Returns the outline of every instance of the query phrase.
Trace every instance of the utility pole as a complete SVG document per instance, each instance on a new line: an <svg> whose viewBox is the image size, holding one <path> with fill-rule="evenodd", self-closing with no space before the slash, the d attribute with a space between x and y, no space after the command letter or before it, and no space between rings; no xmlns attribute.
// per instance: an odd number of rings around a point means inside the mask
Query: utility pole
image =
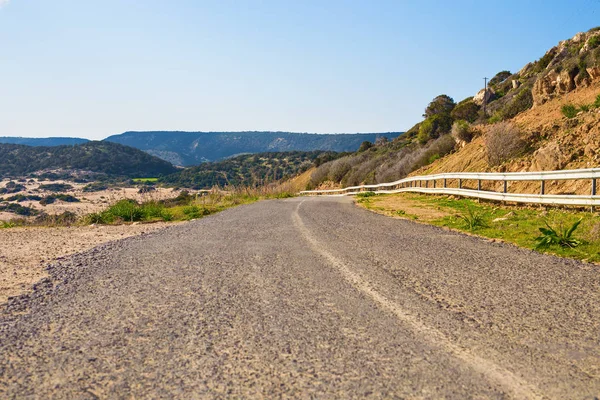
<svg viewBox="0 0 600 400"><path fill-rule="evenodd" d="M486 77L484 77L484 88L483 105L483 110L484 116L487 115L486 112L486 106L487 88L487 82L488 78Z"/></svg>

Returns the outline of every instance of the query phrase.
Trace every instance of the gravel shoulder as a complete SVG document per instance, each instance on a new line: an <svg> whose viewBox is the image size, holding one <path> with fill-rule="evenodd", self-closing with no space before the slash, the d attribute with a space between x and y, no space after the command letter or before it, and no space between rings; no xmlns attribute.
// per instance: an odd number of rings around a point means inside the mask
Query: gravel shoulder
<svg viewBox="0 0 600 400"><path fill-rule="evenodd" d="M388 218L359 208L346 198L293 198L240 206L190 223L110 243L64 259L50 266L48 278L38 283L30 295L12 299L0 313L0 398L280 398L284 397L355 398L385 398L570 399L593 398L600 394L600 347L598 340L600 313L600 273L594 265L552 257L408 221Z"/></svg>

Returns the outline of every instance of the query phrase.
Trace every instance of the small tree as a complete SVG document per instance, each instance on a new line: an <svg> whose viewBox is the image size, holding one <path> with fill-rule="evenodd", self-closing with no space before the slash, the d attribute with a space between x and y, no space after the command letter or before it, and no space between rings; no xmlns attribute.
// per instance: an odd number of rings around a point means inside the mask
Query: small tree
<svg viewBox="0 0 600 400"><path fill-rule="evenodd" d="M524 152L526 145L525 141L521 137L519 129L512 123L505 121L491 126L485 136L485 144L487 151L488 161L491 166L499 165L510 159L518 156Z"/></svg>
<svg viewBox="0 0 600 400"><path fill-rule="evenodd" d="M433 99L429 104L425 110L423 117L428 118L437 115L445 114L449 114L453 110L456 105L452 98L444 94L442 94Z"/></svg>

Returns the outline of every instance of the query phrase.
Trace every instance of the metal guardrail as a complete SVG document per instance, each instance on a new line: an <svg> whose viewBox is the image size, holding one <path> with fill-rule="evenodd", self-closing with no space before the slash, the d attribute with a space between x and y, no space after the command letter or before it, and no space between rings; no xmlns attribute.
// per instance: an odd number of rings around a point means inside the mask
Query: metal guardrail
<svg viewBox="0 0 600 400"><path fill-rule="evenodd" d="M600 206L600 196L597 196L597 181L600 177L600 168L554 171L507 173L448 173L411 177L388 183L354 186L340 189L301 191L300 195L335 195L339 196L352 195L367 191L371 191L379 193L392 193L413 192L433 194L445 194L508 202L550 205L595 206ZM545 194L545 182L556 180L591 180L591 195L557 194ZM512 181L540 181L540 194L508 193L508 183ZM482 190L481 181L499 181L504 183L502 192ZM477 181L477 190L463 188L463 181ZM458 187L452 188L447 185L448 180L458 180Z"/></svg>

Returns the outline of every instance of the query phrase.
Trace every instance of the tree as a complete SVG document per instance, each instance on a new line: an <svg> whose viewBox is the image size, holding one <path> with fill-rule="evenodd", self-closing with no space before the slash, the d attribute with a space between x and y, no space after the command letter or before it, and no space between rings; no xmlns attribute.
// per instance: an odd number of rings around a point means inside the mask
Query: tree
<svg viewBox="0 0 600 400"><path fill-rule="evenodd" d="M452 98L444 94L442 94L433 99L429 104L425 110L423 117L428 118L437 115L449 114L455 108L456 104Z"/></svg>
<svg viewBox="0 0 600 400"><path fill-rule="evenodd" d="M360 146L358 150L358 152L363 152L373 147L373 144L369 141L363 141Z"/></svg>

